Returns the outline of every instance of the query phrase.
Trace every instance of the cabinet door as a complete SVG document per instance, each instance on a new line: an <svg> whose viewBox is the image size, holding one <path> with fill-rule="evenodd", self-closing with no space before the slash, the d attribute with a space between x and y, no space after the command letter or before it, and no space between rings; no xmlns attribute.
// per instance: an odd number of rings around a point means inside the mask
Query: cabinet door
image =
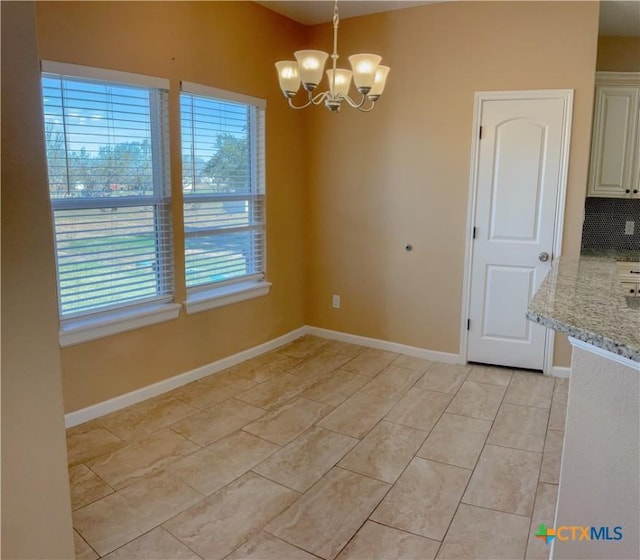
<svg viewBox="0 0 640 560"><path fill-rule="evenodd" d="M613 197L627 197L638 194L632 192L638 189L636 168L639 162L637 137L638 117L640 103L640 88L636 87L600 85L596 87L596 100L590 174L588 196Z"/></svg>

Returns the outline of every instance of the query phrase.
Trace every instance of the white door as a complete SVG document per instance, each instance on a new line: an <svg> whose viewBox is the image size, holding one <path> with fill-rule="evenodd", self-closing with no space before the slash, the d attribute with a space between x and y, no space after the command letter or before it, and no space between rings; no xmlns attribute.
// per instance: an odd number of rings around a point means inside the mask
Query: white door
<svg viewBox="0 0 640 560"><path fill-rule="evenodd" d="M513 92L513 99L506 92L498 99L482 99L480 106L481 137L477 143L475 230L472 251L467 360L476 362L542 370L545 356L546 329L527 320L525 315L528 303L550 269L553 252L556 215L559 204L560 183L566 178L568 130L570 123L569 109L571 92Z"/></svg>

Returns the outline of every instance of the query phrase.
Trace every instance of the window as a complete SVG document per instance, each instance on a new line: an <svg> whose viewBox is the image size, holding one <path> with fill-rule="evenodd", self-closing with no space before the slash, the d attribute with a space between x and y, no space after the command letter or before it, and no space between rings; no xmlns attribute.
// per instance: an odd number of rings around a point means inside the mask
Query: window
<svg viewBox="0 0 640 560"><path fill-rule="evenodd" d="M113 320L113 312L121 314L123 310L158 310L153 306L171 302L173 287L167 146L167 83L153 78L53 63L43 63L42 83L50 196L55 234L59 306L63 329L89 317Z"/></svg>
<svg viewBox="0 0 640 560"><path fill-rule="evenodd" d="M226 303L230 297L234 301L267 293L269 284L265 282L264 113L264 101L193 84L183 83L180 101L184 205L185 273L188 293L187 311L197 311Z"/></svg>

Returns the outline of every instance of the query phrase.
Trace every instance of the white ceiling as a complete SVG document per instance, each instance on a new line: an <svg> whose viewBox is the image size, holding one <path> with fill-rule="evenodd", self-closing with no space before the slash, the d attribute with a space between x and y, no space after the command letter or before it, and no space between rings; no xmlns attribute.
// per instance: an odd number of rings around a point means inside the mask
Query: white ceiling
<svg viewBox="0 0 640 560"><path fill-rule="evenodd" d="M640 0L608 0L601 2L600 19L600 35L621 36L640 36ZM333 14L333 0L265 0L256 2L305 25L313 25L331 21ZM438 0L407 1L397 0L346 0L339 2L340 17L344 19L364 15L401 9L432 3Z"/></svg>
<svg viewBox="0 0 640 560"><path fill-rule="evenodd" d="M332 21L334 0L267 0L255 2L305 25L313 25ZM339 13L341 19L395 10L432 3L434 1L368 0L346 0L339 2Z"/></svg>

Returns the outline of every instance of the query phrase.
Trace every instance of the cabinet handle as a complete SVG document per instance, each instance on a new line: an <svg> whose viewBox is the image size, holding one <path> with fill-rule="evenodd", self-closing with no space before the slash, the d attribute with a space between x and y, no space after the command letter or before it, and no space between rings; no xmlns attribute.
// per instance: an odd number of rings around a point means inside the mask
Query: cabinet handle
<svg viewBox="0 0 640 560"><path fill-rule="evenodd" d="M630 289L629 291L631 294L635 293L635 290L634 289Z"/></svg>
<svg viewBox="0 0 640 560"><path fill-rule="evenodd" d="M638 193L638 189L634 189L633 192L633 194L637 194Z"/></svg>
<svg viewBox="0 0 640 560"><path fill-rule="evenodd" d="M625 192L625 193L629 194L631 192L630 189L626 189Z"/></svg>

